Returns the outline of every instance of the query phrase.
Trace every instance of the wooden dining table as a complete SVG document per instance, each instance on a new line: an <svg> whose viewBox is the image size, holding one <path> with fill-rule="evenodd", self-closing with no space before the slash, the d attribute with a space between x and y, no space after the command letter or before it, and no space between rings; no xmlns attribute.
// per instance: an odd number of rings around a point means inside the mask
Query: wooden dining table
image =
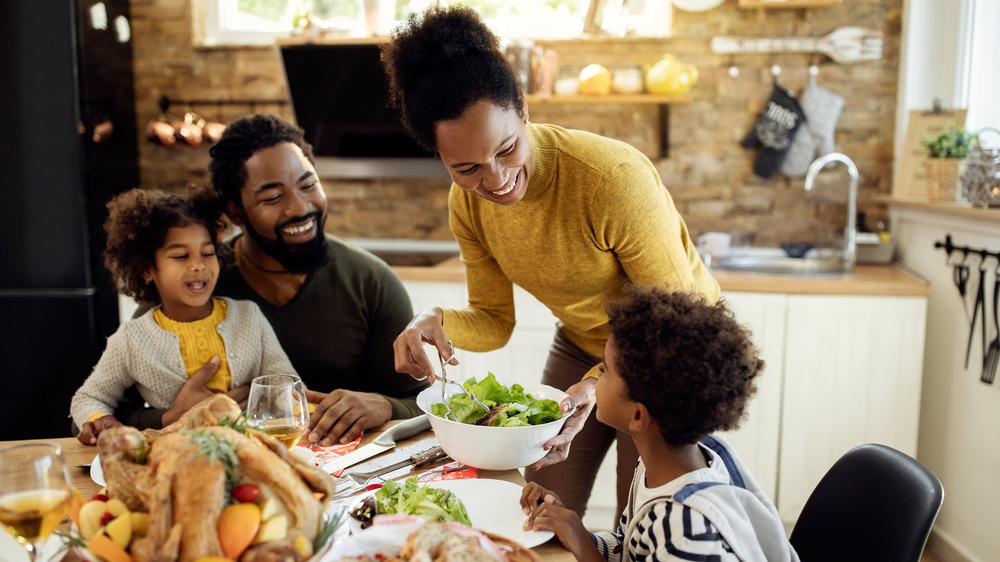
<svg viewBox="0 0 1000 562"><path fill-rule="evenodd" d="M68 466L73 485L80 491L85 499L100 492L103 487L90 477L89 469L79 468L79 466L91 464L97 454L97 447L84 445L72 437L0 442L0 447L23 443L41 442L54 443L61 447L64 459ZM531 549L536 554L547 562L568 562L574 560L573 555L554 537L548 541ZM493 471L478 469L478 478L500 480L514 483L520 486L526 485L521 473L515 469L500 471ZM371 442L384 430L401 421L393 420L376 429L367 431L360 442L359 447ZM397 444L397 448L403 448L426 439L433 437L433 432L427 431L412 438L401 441ZM416 474L438 467L440 462L412 471ZM61 562L76 562L81 559L69 553Z"/></svg>

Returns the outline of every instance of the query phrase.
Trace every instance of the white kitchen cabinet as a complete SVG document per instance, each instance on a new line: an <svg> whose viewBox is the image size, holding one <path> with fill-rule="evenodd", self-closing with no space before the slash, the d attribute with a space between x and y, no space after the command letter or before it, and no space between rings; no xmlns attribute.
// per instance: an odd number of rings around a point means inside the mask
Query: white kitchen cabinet
<svg viewBox="0 0 1000 562"><path fill-rule="evenodd" d="M722 434L731 443L763 489L772 499L776 497L777 483L777 469L780 435L782 382L784 374L784 344L786 329L787 295L770 293L726 292L721 295L738 321L752 331L752 339L765 363L764 371L757 380L757 392L748 406L746 418L738 429Z"/></svg>
<svg viewBox="0 0 1000 562"><path fill-rule="evenodd" d="M767 494L773 499L786 526L793 524L809 494L828 469L845 452L858 444L874 442L888 445L915 457L916 449L926 311L926 297L799 295L735 292L722 293L739 321L753 330L753 339L766 363L744 426L726 435Z"/></svg>
<svg viewBox="0 0 1000 562"><path fill-rule="evenodd" d="M782 428L777 505L783 520L787 523L795 520L809 494L831 465L850 448L863 443L879 443L893 447L911 456L916 456L927 300L923 297L789 295L788 303L782 411Z"/></svg>

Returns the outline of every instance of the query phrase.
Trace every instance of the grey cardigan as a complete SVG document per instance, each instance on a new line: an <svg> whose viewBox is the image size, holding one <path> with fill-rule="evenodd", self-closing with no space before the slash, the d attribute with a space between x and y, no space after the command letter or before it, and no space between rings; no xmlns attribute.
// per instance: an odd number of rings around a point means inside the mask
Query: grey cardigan
<svg viewBox="0 0 1000 562"><path fill-rule="evenodd" d="M125 323L109 338L105 350L93 371L72 398L70 413L77 427L81 427L94 412L112 413L128 387L135 385L145 401L153 408L169 408L188 378L181 354L179 336L161 328L153 318L153 308L141 316ZM281 346L270 324L254 302L221 297L227 304L227 315L218 325L217 329L224 342L233 388L248 383L255 377L267 374L297 374Z"/></svg>

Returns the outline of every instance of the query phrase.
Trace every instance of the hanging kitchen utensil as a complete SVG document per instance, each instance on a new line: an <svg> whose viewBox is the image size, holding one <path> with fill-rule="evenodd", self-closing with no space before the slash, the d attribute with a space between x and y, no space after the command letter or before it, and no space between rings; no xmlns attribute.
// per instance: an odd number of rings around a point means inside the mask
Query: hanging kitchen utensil
<svg viewBox="0 0 1000 562"><path fill-rule="evenodd" d="M712 37L711 50L718 54L751 53L781 53L788 52L821 53L840 64L861 62L880 59L882 55L883 34L878 30L850 26L839 28L825 36L817 38L811 37L762 38L722 36Z"/></svg>
<svg viewBox="0 0 1000 562"><path fill-rule="evenodd" d="M985 356L981 378L982 382L989 384L993 383L1000 358L1000 320L998 320L998 308L997 301L1000 294L1000 266L995 272L993 295L994 328L996 332L995 337L990 344Z"/></svg>
<svg viewBox="0 0 1000 562"><path fill-rule="evenodd" d="M984 293L985 272L984 263L981 262L979 266L979 282L976 299L973 308L973 312L972 319L970 323L970 330L968 339L965 363L965 368L967 369L970 355L972 342L974 335L976 322L980 308L983 308L985 316ZM984 340L985 343L985 335Z"/></svg>
<svg viewBox="0 0 1000 562"><path fill-rule="evenodd" d="M961 299L963 312L967 321L969 321L969 313L967 307L967 301L966 297L967 291L967 287L970 271L965 259L965 253L961 262L953 264L953 279L959 293Z"/></svg>

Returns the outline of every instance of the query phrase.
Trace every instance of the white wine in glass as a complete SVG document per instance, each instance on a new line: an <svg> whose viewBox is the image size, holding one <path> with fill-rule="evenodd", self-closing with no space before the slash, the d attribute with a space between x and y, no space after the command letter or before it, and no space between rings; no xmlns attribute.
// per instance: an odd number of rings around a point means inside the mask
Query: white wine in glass
<svg viewBox="0 0 1000 562"><path fill-rule="evenodd" d="M293 375L265 375L252 380L248 401L247 416L249 424L256 429L276 439L290 449L297 443L308 428L309 415L304 386L300 379Z"/></svg>
<svg viewBox="0 0 1000 562"><path fill-rule="evenodd" d="M66 517L72 497L68 472L60 448L52 444L19 444L0 449L0 522L8 533L24 547L30 560L40 559L39 553L41 545Z"/></svg>

